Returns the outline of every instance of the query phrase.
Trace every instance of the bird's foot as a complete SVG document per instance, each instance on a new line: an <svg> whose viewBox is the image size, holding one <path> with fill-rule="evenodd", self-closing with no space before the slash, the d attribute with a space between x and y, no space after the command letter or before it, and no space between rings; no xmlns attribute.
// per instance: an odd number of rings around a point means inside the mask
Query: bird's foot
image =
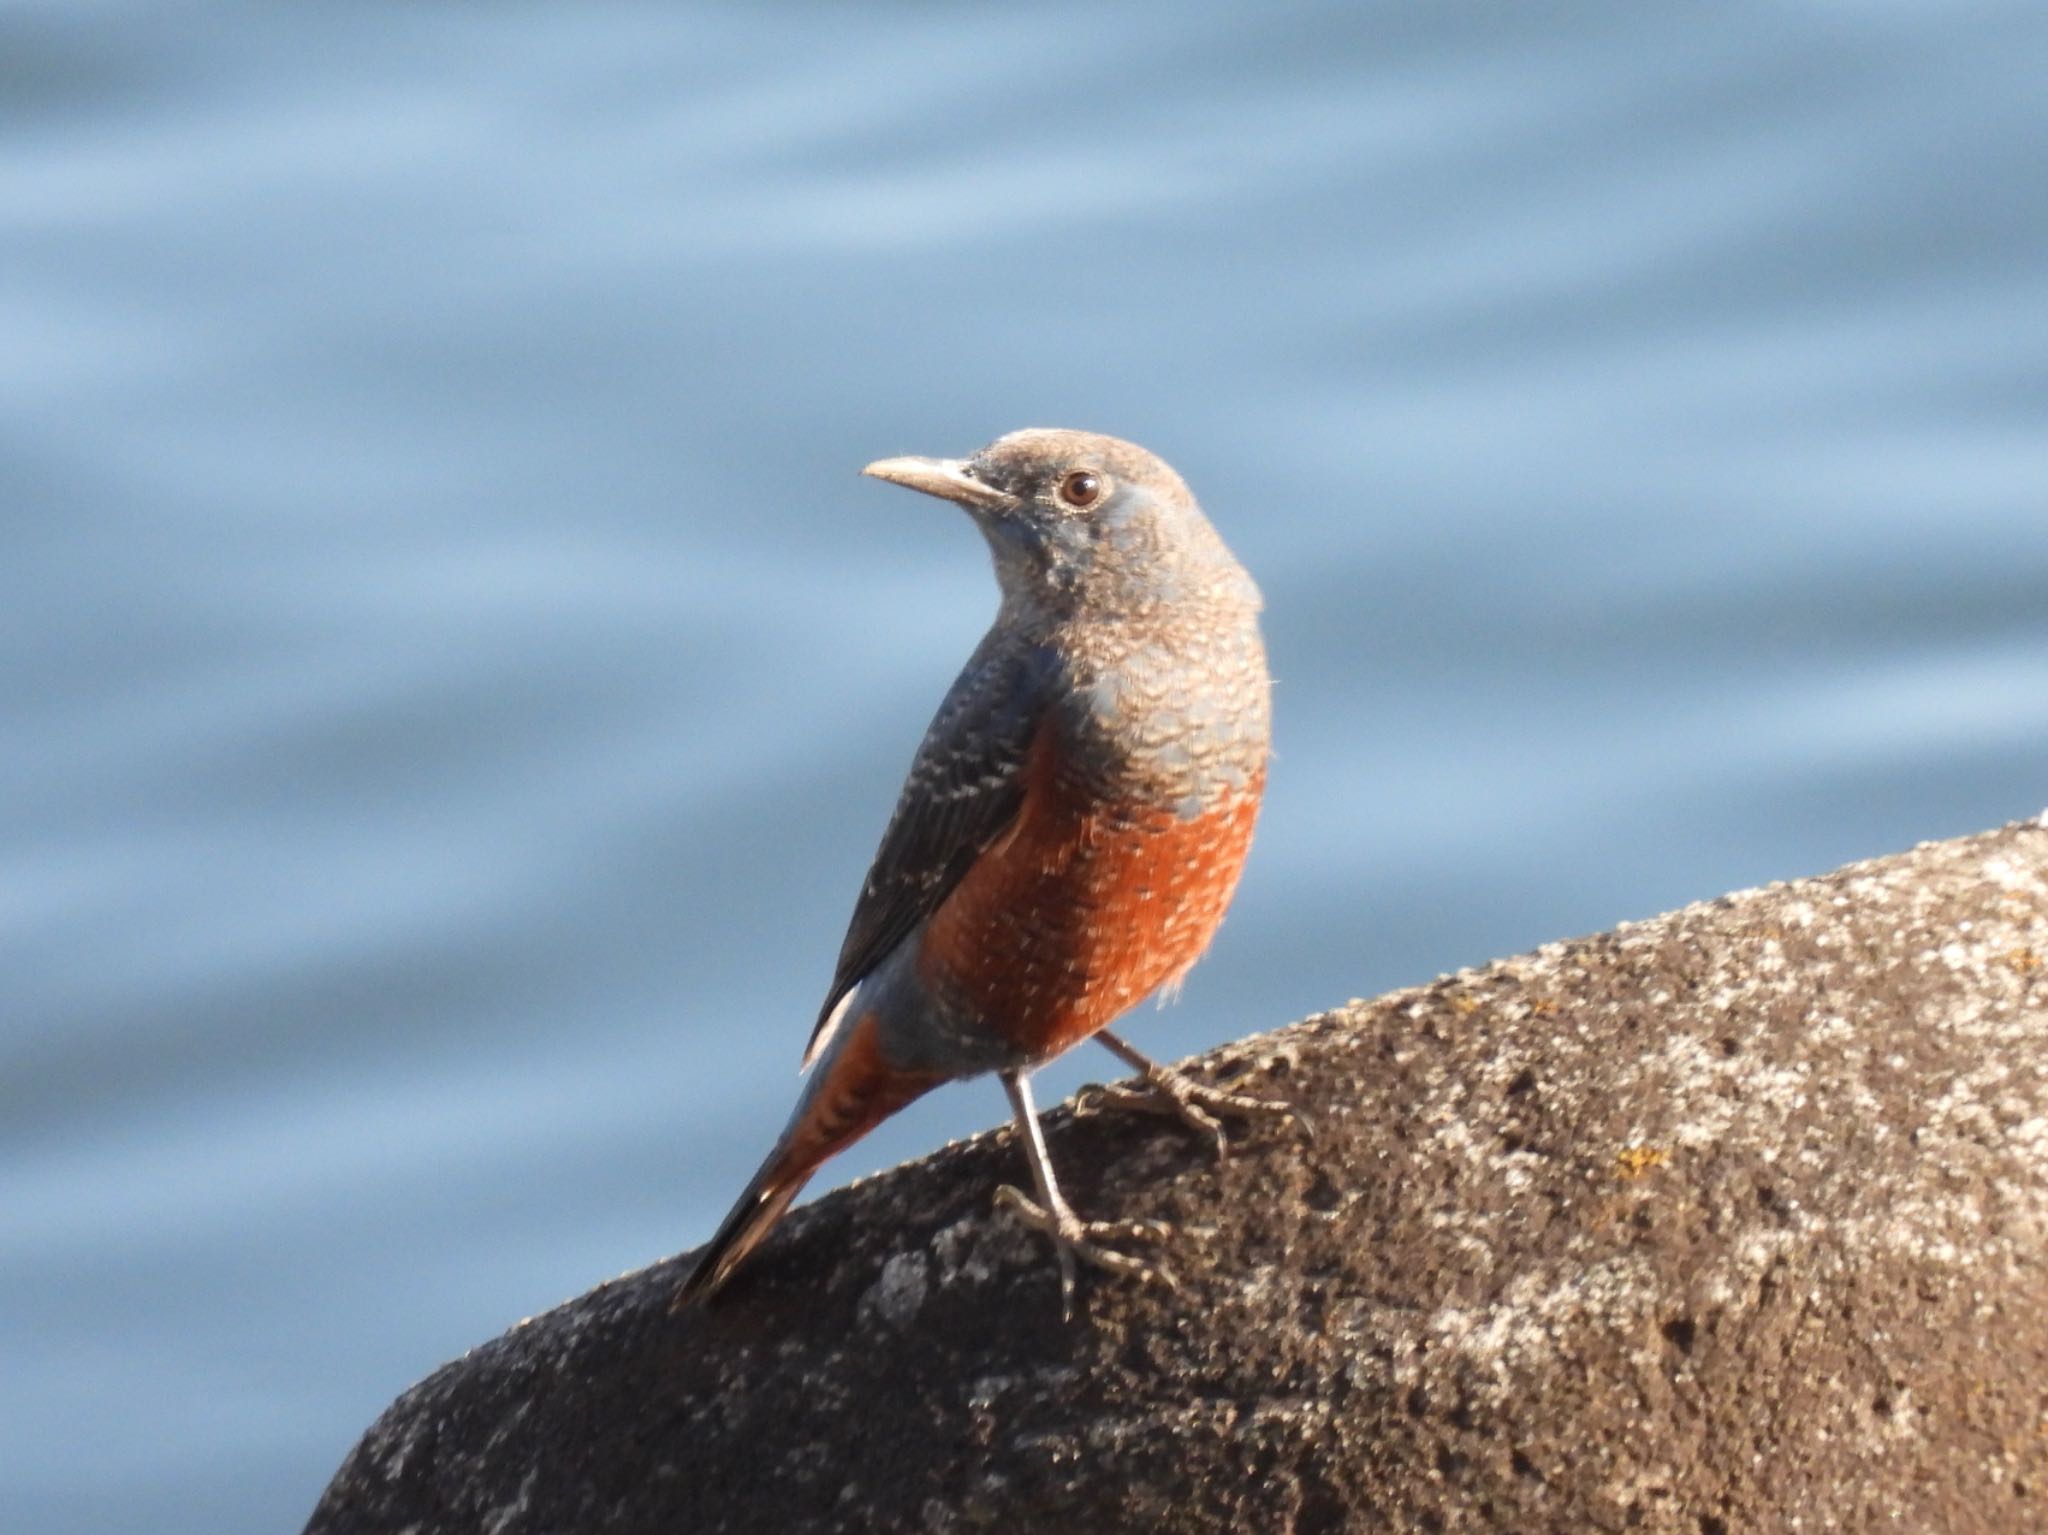
<svg viewBox="0 0 2048 1535"><path fill-rule="evenodd" d="M1300 1110L1287 1102L1253 1097L1206 1084L1156 1062L1146 1062L1139 1082L1099 1086L1093 1091L1097 1101L1110 1106L1175 1116L1195 1131L1211 1138L1218 1161L1227 1160L1228 1144L1223 1123L1226 1119L1283 1119L1295 1121L1310 1139L1315 1138L1312 1123Z"/></svg>
<svg viewBox="0 0 2048 1535"><path fill-rule="evenodd" d="M1091 1222L1082 1220L1061 1201L1048 1210L1011 1185L997 1188L994 1202L1054 1244L1060 1271L1064 1317L1071 1319L1077 1278L1077 1258L1118 1277L1178 1290L1178 1280L1166 1269L1102 1244L1110 1242L1156 1244L1169 1238L1173 1229L1162 1222L1149 1220Z"/></svg>

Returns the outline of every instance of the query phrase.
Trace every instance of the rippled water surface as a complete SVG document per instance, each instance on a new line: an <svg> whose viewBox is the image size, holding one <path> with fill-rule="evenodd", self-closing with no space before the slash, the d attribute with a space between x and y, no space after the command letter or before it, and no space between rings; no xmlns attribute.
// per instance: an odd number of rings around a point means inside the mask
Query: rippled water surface
<svg viewBox="0 0 2048 1535"><path fill-rule="evenodd" d="M927 713L992 610L992 580L963 518L853 475L884 452L959 452L1021 424L1083 425L1140 439L1180 466L1268 593L1279 750L1258 849L1232 919L1179 1006L1132 1031L1168 1055L1557 936L2039 810L2048 790L2048 14L2032 4L1639 6L241 7L68 3L0 6L0 1505L8 1530L219 1534L293 1529L358 1431L408 1381L521 1316L702 1238L774 1130L857 883ZM837 1165L849 1177L1002 1118L992 1085L927 1099ZM1054 1093L1111 1063L1055 1068Z"/></svg>

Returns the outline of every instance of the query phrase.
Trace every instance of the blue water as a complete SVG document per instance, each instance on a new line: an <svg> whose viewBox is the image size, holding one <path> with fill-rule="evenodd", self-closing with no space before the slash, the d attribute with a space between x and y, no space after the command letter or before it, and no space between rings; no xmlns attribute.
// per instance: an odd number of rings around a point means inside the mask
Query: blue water
<svg viewBox="0 0 2048 1535"><path fill-rule="evenodd" d="M1177 1008L1131 1031L1168 1056L1557 936L2040 810L2048 789L2048 20L2038 5L771 7L51 4L0 4L0 1469L6 1530L217 1535L294 1528L359 1430L410 1380L521 1316L702 1239L775 1128L858 881L927 713L992 610L992 581L964 518L854 474L883 453L963 451L1022 424L1080 425L1139 439L1179 465L1268 594L1279 748L1259 844L1231 921ZM930 1098L842 1160L850 1178L1001 1119L1000 1093L976 1084ZM1106 1056L1051 1072L1055 1094L1111 1065Z"/></svg>

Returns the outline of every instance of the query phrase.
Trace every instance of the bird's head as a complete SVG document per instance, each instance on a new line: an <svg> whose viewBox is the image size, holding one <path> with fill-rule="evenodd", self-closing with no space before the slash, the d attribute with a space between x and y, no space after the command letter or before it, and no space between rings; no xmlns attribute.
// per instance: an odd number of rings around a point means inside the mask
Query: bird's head
<svg viewBox="0 0 2048 1535"><path fill-rule="evenodd" d="M1212 529L1181 477L1168 464L1134 444L1111 437L1071 430L1029 429L1005 435L965 460L899 456L870 463L863 473L954 502L970 513L989 543L1006 604L1058 617L1081 609L1104 616L1141 612L1164 604L1222 604L1256 611L1257 590Z"/></svg>

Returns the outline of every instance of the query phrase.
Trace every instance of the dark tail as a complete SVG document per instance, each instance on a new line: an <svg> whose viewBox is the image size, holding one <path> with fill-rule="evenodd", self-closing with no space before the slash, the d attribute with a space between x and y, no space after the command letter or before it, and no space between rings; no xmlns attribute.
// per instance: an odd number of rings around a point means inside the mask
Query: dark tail
<svg viewBox="0 0 2048 1535"><path fill-rule="evenodd" d="M697 1263L675 1297L674 1308L679 1309L706 1301L722 1287L741 1263L765 1240L810 1177L810 1169L778 1177L782 1147L760 1170L700 1254Z"/></svg>
<svg viewBox="0 0 2048 1535"><path fill-rule="evenodd" d="M819 1165L889 1116L945 1079L937 1074L905 1071L890 1065L883 1053L874 1014L869 1013L838 1033L812 1071L788 1128L709 1243L676 1296L676 1309L709 1300L767 1237Z"/></svg>

